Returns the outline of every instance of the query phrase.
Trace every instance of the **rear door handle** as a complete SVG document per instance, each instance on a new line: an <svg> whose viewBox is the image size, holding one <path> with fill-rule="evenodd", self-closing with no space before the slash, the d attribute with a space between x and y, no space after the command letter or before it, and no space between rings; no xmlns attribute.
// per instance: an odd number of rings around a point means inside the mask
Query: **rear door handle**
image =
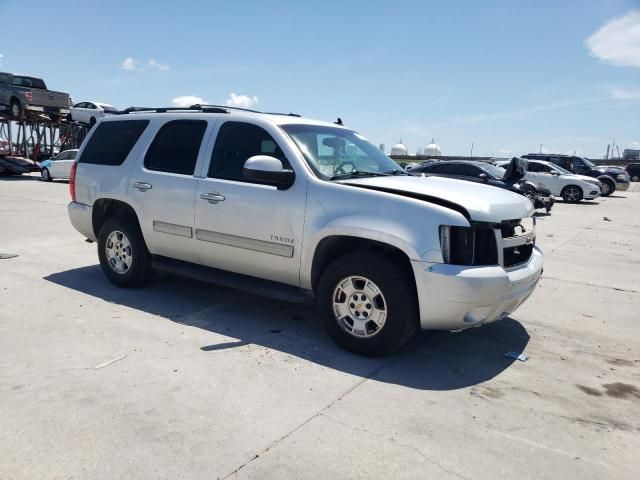
<svg viewBox="0 0 640 480"><path fill-rule="evenodd" d="M152 185L148 183L142 182L134 182L132 185L133 187L138 189L143 192L152 188Z"/></svg>
<svg viewBox="0 0 640 480"><path fill-rule="evenodd" d="M207 193L202 193L200 196L201 199L206 200L210 203L214 204L225 200L225 197L217 192L211 192Z"/></svg>

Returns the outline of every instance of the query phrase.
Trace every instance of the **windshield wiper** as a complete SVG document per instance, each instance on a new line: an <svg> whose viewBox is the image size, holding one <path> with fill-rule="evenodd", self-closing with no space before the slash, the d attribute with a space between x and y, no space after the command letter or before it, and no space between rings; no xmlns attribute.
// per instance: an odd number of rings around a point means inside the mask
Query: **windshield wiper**
<svg viewBox="0 0 640 480"><path fill-rule="evenodd" d="M358 176L388 176L392 174L388 173L376 172L357 170L352 170L354 171L338 174L333 175L329 180L333 180Z"/></svg>
<svg viewBox="0 0 640 480"><path fill-rule="evenodd" d="M394 169L392 170L383 172L386 174L389 175L409 175L405 170L399 169Z"/></svg>

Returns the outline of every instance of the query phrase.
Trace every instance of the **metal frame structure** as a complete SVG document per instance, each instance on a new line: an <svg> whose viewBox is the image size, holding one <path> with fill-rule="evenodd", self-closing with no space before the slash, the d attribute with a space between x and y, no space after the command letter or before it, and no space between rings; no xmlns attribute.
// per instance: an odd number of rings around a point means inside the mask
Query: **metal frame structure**
<svg viewBox="0 0 640 480"><path fill-rule="evenodd" d="M90 127L80 123L67 120L55 119L39 112L25 111L24 119L18 120L12 119L7 112L0 112L0 140L9 141L8 155L29 158L35 162L43 156L54 156L54 147L59 147L60 151L73 148L78 148L84 139Z"/></svg>

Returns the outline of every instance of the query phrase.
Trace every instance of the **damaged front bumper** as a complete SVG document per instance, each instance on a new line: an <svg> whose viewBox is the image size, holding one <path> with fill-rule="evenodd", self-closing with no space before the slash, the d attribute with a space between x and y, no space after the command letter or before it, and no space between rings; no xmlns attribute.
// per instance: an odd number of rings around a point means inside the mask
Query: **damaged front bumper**
<svg viewBox="0 0 640 480"><path fill-rule="evenodd" d="M531 295L541 276L543 268L542 252L534 246L531 256L527 262L513 267L489 266L464 266L416 261L412 261L418 292L421 325L422 329L458 330L481 325L506 317L513 312Z"/></svg>

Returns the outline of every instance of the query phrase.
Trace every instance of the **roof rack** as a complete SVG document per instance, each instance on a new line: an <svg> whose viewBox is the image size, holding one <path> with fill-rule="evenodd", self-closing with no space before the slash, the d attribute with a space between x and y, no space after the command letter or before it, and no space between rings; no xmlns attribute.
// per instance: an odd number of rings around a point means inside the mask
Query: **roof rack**
<svg viewBox="0 0 640 480"><path fill-rule="evenodd" d="M262 112L255 110L245 108L229 106L206 104L195 104L188 107L129 107L123 110L116 112L112 112L115 114L124 114L149 112L162 113L180 111L194 111L206 113L230 113L230 110L235 110L245 112L272 115L279 115L297 117L301 117L301 115L293 113Z"/></svg>

